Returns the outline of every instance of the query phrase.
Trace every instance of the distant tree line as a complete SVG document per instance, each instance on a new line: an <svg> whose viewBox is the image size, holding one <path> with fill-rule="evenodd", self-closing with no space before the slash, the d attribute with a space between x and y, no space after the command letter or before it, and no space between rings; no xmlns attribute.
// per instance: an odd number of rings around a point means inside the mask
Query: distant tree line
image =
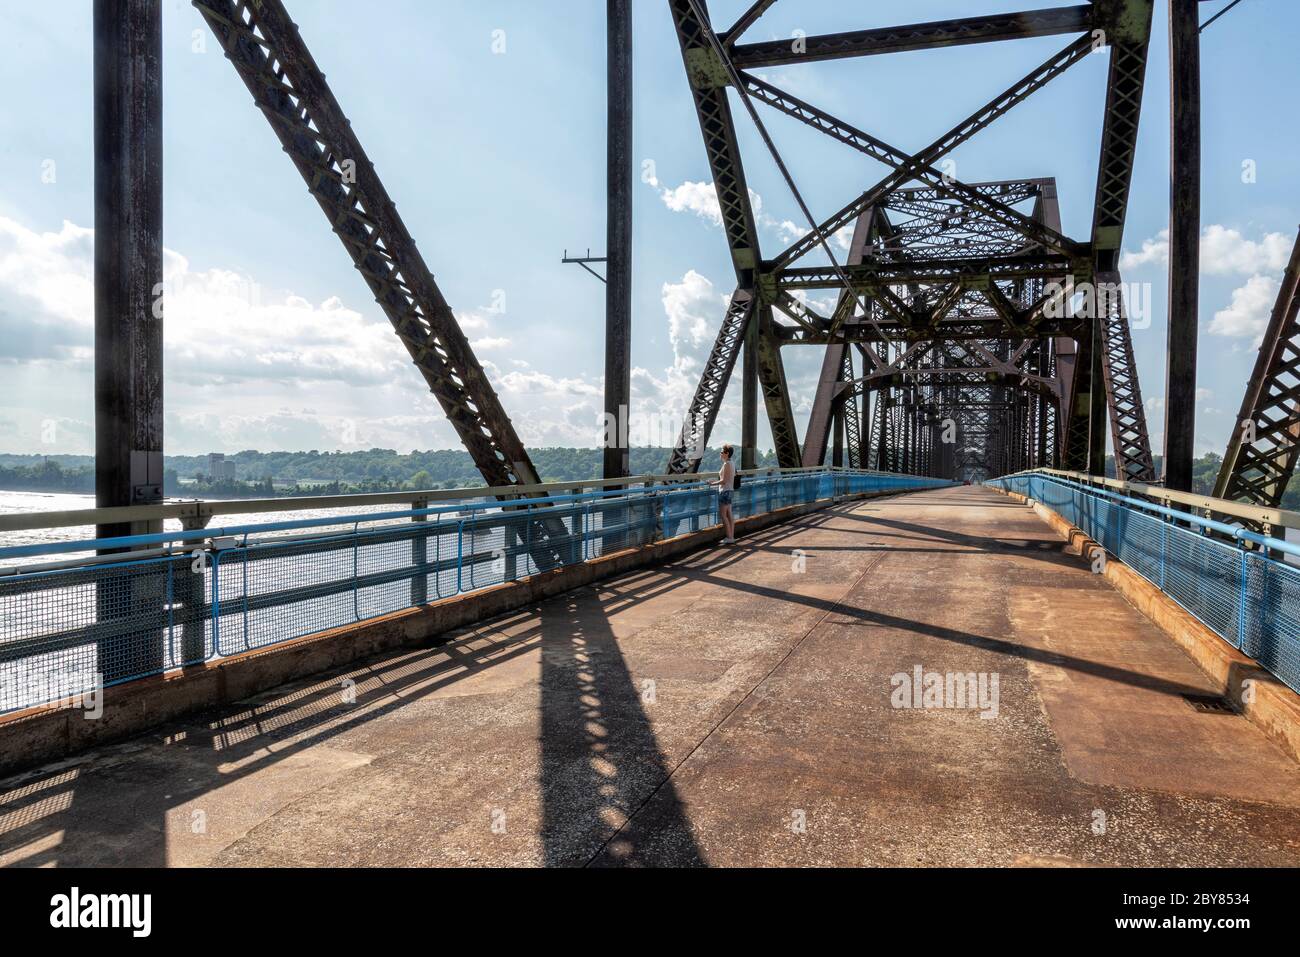
<svg viewBox="0 0 1300 957"><path fill-rule="evenodd" d="M166 456L163 491L170 496L227 498L334 494L447 489L483 486L484 482L468 453L462 450L432 450L401 454L389 448L350 452L261 452L251 449L225 457L235 465L236 479L213 479L208 473L208 456ZM70 455L0 455L0 489L94 493L94 457ZM543 482L584 481L602 476L602 452L598 449L566 448L534 448L528 452ZM630 470L633 475L662 474L668 461L669 449L646 448L630 450ZM711 472L721 467L720 450L710 447L702 458L701 469ZM759 467L776 467L775 453L769 451L758 456Z"/></svg>
<svg viewBox="0 0 1300 957"><path fill-rule="evenodd" d="M437 450L400 454L387 448L350 452L260 452L250 449L226 458L235 463L237 479L214 480L206 474L207 456L166 456L164 493L170 496L227 498L316 495L478 487L484 484L468 453L462 450ZM49 492L94 493L93 456L0 454L0 489ZM575 448L536 448L529 453L544 482L581 481L599 478L602 470L602 450ZM631 449L632 475L662 474L670 452L666 448ZM1194 461L1194 492L1211 495L1223 459L1212 452ZM1291 480L1281 507L1300 511L1300 478ZM719 449L709 448L702 459L701 470L716 471L721 463ZM770 451L758 455L758 467L776 467L775 454ZM1114 460L1108 457L1107 474L1115 476Z"/></svg>

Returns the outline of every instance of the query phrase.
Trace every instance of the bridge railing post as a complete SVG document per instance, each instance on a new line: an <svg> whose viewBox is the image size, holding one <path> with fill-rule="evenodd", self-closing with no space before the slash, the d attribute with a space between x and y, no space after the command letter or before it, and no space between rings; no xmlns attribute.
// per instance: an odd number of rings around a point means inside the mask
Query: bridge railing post
<svg viewBox="0 0 1300 957"><path fill-rule="evenodd" d="M424 568L428 561L428 537L422 528L417 528L411 541L411 562L413 570L410 586L410 602L412 606L424 605L428 600L427 573ZM411 503L412 512L428 509L428 499L420 498ZM413 523L427 524L427 515L418 514L412 516Z"/></svg>

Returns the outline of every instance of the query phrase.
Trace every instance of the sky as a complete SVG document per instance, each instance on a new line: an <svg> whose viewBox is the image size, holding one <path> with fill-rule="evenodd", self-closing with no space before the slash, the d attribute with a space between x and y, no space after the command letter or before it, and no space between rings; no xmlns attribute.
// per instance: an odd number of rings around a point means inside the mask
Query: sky
<svg viewBox="0 0 1300 957"><path fill-rule="evenodd" d="M290 0L286 3L527 445L597 446L601 440L604 286L561 255L604 252L604 3L599 0ZM190 3L164 0L166 451L457 448L454 433L240 80ZM11 93L0 113L0 452L75 453L93 450L93 212L90 0L52 0L8 9L0 44L0 84ZM1300 5L1288 0L1246 0L1202 33L1203 145L1202 248L1196 452L1223 451L1300 221L1300 129L1289 119L1299 77ZM637 0L634 11L636 74L632 442L637 445L671 445L734 283L709 171L666 1ZM1050 37L760 70L772 82L905 150L917 151L1061 48L1070 37ZM1107 54L1090 56L953 154L955 176L965 181L1055 176L1067 235L1087 240L1095 191ZM1121 269L1129 291L1135 349L1156 452L1162 444L1166 330L1169 113L1166 3L1158 0ZM754 41L1071 3L1067 0L930 0L850 5L838 0L780 0L748 34ZM884 176L885 168L789 118L767 111L762 115L815 216L823 218ZM732 93L749 184L757 204L763 253L770 257L801 232L802 215ZM810 408L822 347L783 352L800 429ZM714 443L739 439L739 388L731 388L713 436ZM709 7L720 30L746 9L749 0L714 0ZM1201 3L1203 20L1228 2Z"/></svg>

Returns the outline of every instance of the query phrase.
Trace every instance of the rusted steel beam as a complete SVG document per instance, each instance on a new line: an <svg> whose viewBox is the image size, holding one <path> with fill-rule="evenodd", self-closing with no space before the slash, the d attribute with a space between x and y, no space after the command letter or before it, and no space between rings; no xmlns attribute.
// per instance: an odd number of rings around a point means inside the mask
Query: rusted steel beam
<svg viewBox="0 0 1300 957"><path fill-rule="evenodd" d="M883 196L915 178L915 170L923 166L933 166L954 149L971 138L1090 54L1092 50L1092 40L1082 36L1051 57L955 126L927 147L913 156L910 163L890 174L821 224L818 231L822 235L831 235L849 224L867 207L878 204ZM772 268L784 268L819 246L815 233L810 233L792 244L772 261Z"/></svg>
<svg viewBox="0 0 1300 957"><path fill-rule="evenodd" d="M435 396L489 486L537 483L537 473L484 371L351 126L280 0L193 0L265 116Z"/></svg>
<svg viewBox="0 0 1300 957"><path fill-rule="evenodd" d="M1082 32L1093 29L1097 19L1093 6L1086 4L1071 7L1044 9L905 25L799 38L799 42L781 40L735 45L734 60L741 68L755 68L988 42Z"/></svg>
<svg viewBox="0 0 1300 957"><path fill-rule="evenodd" d="M798 467L801 461L800 449L786 377L778 343L771 334L772 319L770 306L761 306L759 314L758 378L767 410L770 429L779 466L783 468Z"/></svg>
<svg viewBox="0 0 1300 957"><path fill-rule="evenodd" d="M1169 0L1171 102L1169 260L1169 283L1163 475L1165 487L1178 491L1191 491L1194 453L1199 302L1200 195L1201 181L1199 24L1196 0Z"/></svg>
<svg viewBox="0 0 1300 957"><path fill-rule="evenodd" d="M157 0L96 0L93 7L94 221L94 354L96 504L100 508L152 505L163 501L163 184L162 77L162 10ZM97 669L104 683L158 671L164 666L164 635L132 631L97 646ZM166 600L165 571L156 579L136 577L102 581L96 588L99 618L155 617ZM160 520L98 526L100 538L161 532Z"/></svg>
<svg viewBox="0 0 1300 957"><path fill-rule="evenodd" d="M1300 459L1300 238L1298 234L1236 421L1215 486L1214 497L1243 501L1274 508L1278 507Z"/></svg>
<svg viewBox="0 0 1300 957"><path fill-rule="evenodd" d="M755 313L756 301L752 290L738 288L733 295L702 373L691 403L686 412L680 436L671 454L666 471L668 475L698 471L702 454L713 428L742 344L746 341L746 333Z"/></svg>
<svg viewBox="0 0 1300 957"><path fill-rule="evenodd" d="M606 428L603 458L603 478L617 478L629 475L628 419L631 399L631 336L633 205L633 49L631 0L607 0L607 241L604 402ZM611 422L618 426L611 431L608 426Z"/></svg>
<svg viewBox="0 0 1300 957"><path fill-rule="evenodd" d="M669 5L673 18L719 202L719 208L739 286L752 288L761 255L758 235L727 93L729 82L725 66L709 41L709 25L699 19L690 0L670 0Z"/></svg>

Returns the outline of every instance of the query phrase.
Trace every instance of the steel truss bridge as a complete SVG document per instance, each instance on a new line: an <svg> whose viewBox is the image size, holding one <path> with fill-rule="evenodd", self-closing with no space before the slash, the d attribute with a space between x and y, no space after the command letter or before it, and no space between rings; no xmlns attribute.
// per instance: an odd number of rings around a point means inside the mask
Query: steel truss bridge
<svg viewBox="0 0 1300 957"><path fill-rule="evenodd" d="M665 471L695 473L731 380L738 377L742 404L742 467L755 463L759 410L765 412L781 468L832 464L972 481L1041 466L1103 474L1108 450L1122 479L1189 490L1195 377L1199 151L1199 51L1194 0L1174 0L1170 22L1174 53L1170 321L1163 474L1157 474L1118 269L1152 36L1153 0L1113 0L774 41L748 42L747 35L778 0L757 0L731 25L712 21L705 0L665 0L678 39L735 273L735 286ZM193 0L490 487L535 486L539 477L507 413L333 92L281 0ZM149 0L102 0L97 5L97 229L110 241L97 262L97 356L99 505L140 505L161 501L161 336L141 322L161 261L160 12ZM756 69L1024 38L1061 37L1061 49L924 146L890 144L757 76ZM1064 235L1055 181L1008 168L1005 181L967 183L944 172L945 158L1092 55L1108 59L1092 225L1085 236ZM1216 495L1275 507L1294 469L1300 433L1300 332L1296 260L1293 256L1219 479ZM630 404L630 3L610 0L610 237L605 411L616 413ZM793 118L889 168L878 183L845 183L846 204L827 217L814 217L763 123L772 112ZM807 232L783 250L762 247L737 136L737 110L750 117L808 221ZM818 345L824 354L811 413L800 434L783 359L788 348ZM606 479L627 476L626 448L606 450ZM809 291L835 294L826 316L808 305ZM841 262L830 240L842 231L852 236ZM129 215L120 208L123 195L138 198Z"/></svg>
<svg viewBox="0 0 1300 957"><path fill-rule="evenodd" d="M487 487L223 502L162 500L162 324L153 313L162 267L161 2L95 0L96 509L0 515L0 865L509 865L1164 865L1198 862L1293 866L1300 861L1300 542L1300 513L1278 508L1300 444L1300 242L1289 262L1213 497L1190 493L1199 235L1198 3L1168 0L1172 71L1170 319L1163 458L1157 474L1118 268L1153 27L1153 0L1115 0L768 42L746 38L777 0L754 1L733 24L716 24L703 0L662 0L677 33L736 278L680 438L662 475L629 477L626 446L605 448L604 477L545 485L374 167L281 0L193 0L485 479ZM777 87L759 68L1028 37L1060 37L1058 52L927 145L894 146ZM1089 56L1108 62L1092 223L1085 236L1064 234L1056 181L1008 167L995 182L961 182L944 159ZM630 405L632 0L611 0L605 414ZM880 182L847 182L839 211L815 217L763 122L775 110L888 167ZM739 535L718 548L724 504L699 460L733 378L742 393L742 466L752 466L764 409L781 469L750 469L730 501ZM787 249L762 249L736 130L743 111L808 223ZM796 422L785 350L810 345L823 356L807 422ZM1120 808L1122 826L1098 833L1102 808Z"/></svg>

